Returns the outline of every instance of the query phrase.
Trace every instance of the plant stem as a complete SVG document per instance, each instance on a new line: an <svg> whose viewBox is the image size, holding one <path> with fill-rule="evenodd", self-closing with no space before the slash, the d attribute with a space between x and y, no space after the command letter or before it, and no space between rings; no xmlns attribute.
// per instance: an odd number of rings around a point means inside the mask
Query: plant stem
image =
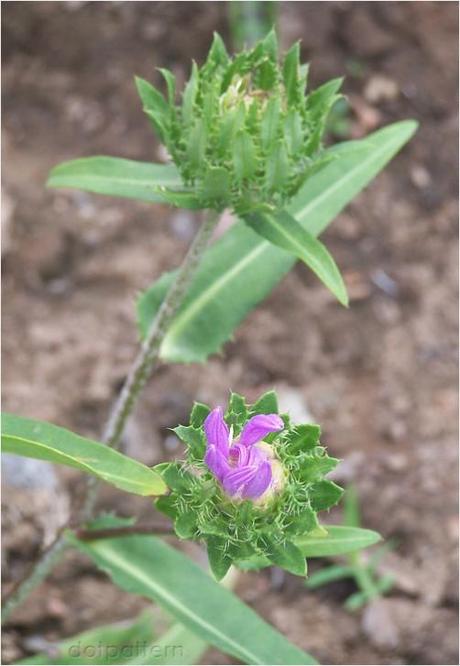
<svg viewBox="0 0 460 666"><path fill-rule="evenodd" d="M7 597L3 605L1 615L1 620L2 624L6 621L16 607L20 605L29 595L42 581L60 560L67 547L67 543L63 536L62 531L60 531L56 538L46 550L42 552L39 559L32 567L23 579L15 586Z"/></svg>
<svg viewBox="0 0 460 666"><path fill-rule="evenodd" d="M115 402L103 432L102 441L111 447L118 448L127 420L159 357L162 342L170 326L182 303L195 274L219 218L219 212L208 210L205 215L200 227L178 271L177 275L160 307L144 341L129 371L124 384ZM6 621L16 607L23 602L36 586L42 582L49 572L58 562L68 546L63 529L51 545L40 557L28 575L17 584L4 603L2 614L2 623ZM87 521L92 517L98 493L99 482L90 478L82 512L83 521Z"/></svg>
<svg viewBox="0 0 460 666"><path fill-rule="evenodd" d="M128 375L111 411L110 416L104 430L102 441L111 447L118 448L128 418L158 359L162 342L176 314L182 303L219 218L219 213L209 210L206 214L198 232L195 237L178 272L176 277L160 307L137 356L129 370ZM92 514L97 497L98 481L92 477L89 482L89 487L83 510L83 519L87 520Z"/></svg>

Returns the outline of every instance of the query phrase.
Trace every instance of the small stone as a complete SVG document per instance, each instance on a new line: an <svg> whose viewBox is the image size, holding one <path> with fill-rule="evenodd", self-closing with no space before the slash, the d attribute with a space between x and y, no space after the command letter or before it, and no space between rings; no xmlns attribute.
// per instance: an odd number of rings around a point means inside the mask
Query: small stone
<svg viewBox="0 0 460 666"><path fill-rule="evenodd" d="M277 388L278 402L280 413L289 413L293 423L310 423L314 422L314 419L308 408L301 392L296 389L282 386Z"/></svg>
<svg viewBox="0 0 460 666"><path fill-rule="evenodd" d="M362 623L362 627L364 632L372 643L378 647L395 649L399 642L399 635L398 628L391 616L385 599L377 599L368 604L363 612Z"/></svg>
<svg viewBox="0 0 460 666"><path fill-rule="evenodd" d="M428 187L432 182L430 174L425 167L420 165L416 165L411 169L410 173L410 177L412 182L416 187L420 189L424 189Z"/></svg>
<svg viewBox="0 0 460 666"><path fill-rule="evenodd" d="M396 82L388 77L381 75L372 76L367 83L364 90L364 97L370 104L394 100L399 94L399 88Z"/></svg>

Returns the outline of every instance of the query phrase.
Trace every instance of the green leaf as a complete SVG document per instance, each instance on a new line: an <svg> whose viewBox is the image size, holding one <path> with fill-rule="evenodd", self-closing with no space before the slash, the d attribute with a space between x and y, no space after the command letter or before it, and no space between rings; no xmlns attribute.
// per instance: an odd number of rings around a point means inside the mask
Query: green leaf
<svg viewBox="0 0 460 666"><path fill-rule="evenodd" d="M164 189L162 192L163 203L165 203L176 207L192 209L201 209L202 205L200 200L194 193L183 191L174 191Z"/></svg>
<svg viewBox="0 0 460 666"><path fill-rule="evenodd" d="M305 556L299 548L293 543L289 541L285 541L282 543L278 543L273 540L264 539L267 543L270 552L267 555L271 563L286 570L295 575L306 576L307 572L307 564Z"/></svg>
<svg viewBox="0 0 460 666"><path fill-rule="evenodd" d="M273 62L277 62L278 56L278 42L275 28L273 27L268 33L262 42L262 47L263 51Z"/></svg>
<svg viewBox="0 0 460 666"><path fill-rule="evenodd" d="M303 468L300 473L301 478L306 482L313 482L317 477L322 477L332 471L339 464L340 460L323 454L321 455L309 455L302 459L303 463Z"/></svg>
<svg viewBox="0 0 460 666"><path fill-rule="evenodd" d="M144 651L146 658L141 657L130 663L137 665L174 666L188 666L198 663L208 646L207 643L180 623L176 623L158 640L151 645L147 645Z"/></svg>
<svg viewBox="0 0 460 666"><path fill-rule="evenodd" d="M260 127L262 144L265 150L270 151L271 147L275 144L279 136L279 125L281 110L281 106L279 97L271 97L267 105L266 111L263 115Z"/></svg>
<svg viewBox="0 0 460 666"><path fill-rule="evenodd" d="M289 151L292 154L297 154L304 146L304 142L302 130L302 123L300 114L294 108L287 113L284 123L284 133ZM312 166L312 168L316 166L320 160L316 158Z"/></svg>
<svg viewBox="0 0 460 666"><path fill-rule="evenodd" d="M190 539L194 537L196 533L196 514L192 512L187 512L180 515L175 522L174 526L176 534L182 539Z"/></svg>
<svg viewBox="0 0 460 666"><path fill-rule="evenodd" d="M345 285L335 262L324 245L301 226L293 216L283 210L278 212L262 211L246 215L244 219L249 226L261 236L280 248L289 252L304 262L330 290L343 305L348 306L348 298Z"/></svg>
<svg viewBox="0 0 460 666"><path fill-rule="evenodd" d="M254 175L256 168L256 160L254 143L250 135L247 132L241 131L235 136L233 147L233 161L236 175L240 180L249 179Z"/></svg>
<svg viewBox="0 0 460 666"><path fill-rule="evenodd" d="M174 497L170 495L166 495L158 498L155 502L155 508L162 513L173 520L175 520L177 515L176 501Z"/></svg>
<svg viewBox="0 0 460 666"><path fill-rule="evenodd" d="M145 110L153 111L163 117L166 117L169 113L169 108L168 104L161 93L151 84L142 78L136 76L135 79L136 87L139 95L143 103Z"/></svg>
<svg viewBox="0 0 460 666"><path fill-rule="evenodd" d="M199 71L195 61L193 63L191 76L185 87L183 95L182 112L183 119L186 124L190 124L193 117L194 106L198 90Z"/></svg>
<svg viewBox="0 0 460 666"><path fill-rule="evenodd" d="M316 557L325 557L339 555L366 548L376 543L381 540L381 536L376 532L371 530L359 528L352 528L341 526L326 525L327 535L318 537L306 536L296 538L295 543L302 552L307 558Z"/></svg>
<svg viewBox="0 0 460 666"><path fill-rule="evenodd" d="M170 489L180 492L186 491L193 483L194 479L193 475L183 469L182 464L177 462L166 462L158 464L153 469L160 474L162 478Z"/></svg>
<svg viewBox="0 0 460 666"><path fill-rule="evenodd" d="M168 489L158 474L139 462L126 456L103 444L84 438L65 429L51 424L4 413L2 417L2 451L28 457L35 458L76 468L90 474L94 475L124 491L144 496L161 495Z"/></svg>
<svg viewBox="0 0 460 666"><path fill-rule="evenodd" d="M209 355L218 351L244 317L269 294L272 289L291 268L296 261L291 255L263 240L243 223L237 223L217 242L207 252L183 305L164 338L160 352L163 359L170 362L191 362L204 361ZM344 145L334 159L321 170L310 177L289 205L288 210L313 237L319 235L354 196L363 189L412 136L417 126L414 121L405 121L388 126L359 142L354 141L349 149ZM138 318L144 336L174 274L163 277L140 297L138 304ZM362 150L356 148L358 143Z"/></svg>
<svg viewBox="0 0 460 666"><path fill-rule="evenodd" d="M203 571L184 555L153 536L132 536L81 542L71 535L71 542L89 556L96 564L110 575L115 583L126 591L148 598L157 603L174 616L186 627L222 651L248 664L309 664L316 663L313 658L294 646L230 592L217 584Z"/></svg>
<svg viewBox="0 0 460 666"><path fill-rule="evenodd" d="M218 204L227 200L229 191L230 179L228 171L221 167L209 167L207 170L202 189L200 192L200 198L207 202L214 202Z"/></svg>
<svg viewBox="0 0 460 666"><path fill-rule="evenodd" d="M278 404L276 391L272 390L265 393L252 405L250 409L251 413L258 414L269 414L278 413Z"/></svg>
<svg viewBox="0 0 460 666"><path fill-rule="evenodd" d="M179 439L185 443L192 454L193 458L201 459L203 458L206 446L203 434L199 427L189 426L177 426L173 430Z"/></svg>
<svg viewBox="0 0 460 666"><path fill-rule="evenodd" d="M309 490L309 494L312 507L316 512L331 508L333 506L338 503L343 494L343 489L333 482L328 480L322 480L312 484Z"/></svg>
<svg viewBox="0 0 460 666"><path fill-rule="evenodd" d="M135 77L136 88L142 101L144 110L151 120L156 131L163 142L167 140L169 126L170 114L170 108L163 96L153 85L141 78Z"/></svg>
<svg viewBox="0 0 460 666"><path fill-rule="evenodd" d="M214 32L213 36L213 40L207 59L207 64L210 64L214 66L221 65L226 65L229 61L229 57L224 43L222 39L218 33Z"/></svg>
<svg viewBox="0 0 460 666"><path fill-rule="evenodd" d="M247 421L249 414L245 399L244 397L239 394L232 392L229 399L227 412L225 416L228 425L232 425L239 430Z"/></svg>
<svg viewBox="0 0 460 666"><path fill-rule="evenodd" d="M359 609L371 600L390 591L394 583L394 578L391 574L387 574L374 584L374 588L372 593L363 591L357 592L348 597L344 605L345 608L350 611L354 611Z"/></svg>
<svg viewBox="0 0 460 666"><path fill-rule="evenodd" d="M284 142L280 141L276 147L274 147L267 157L268 162L267 167L266 183L268 190L275 190L281 187L289 177L289 160Z"/></svg>
<svg viewBox="0 0 460 666"><path fill-rule="evenodd" d="M326 116L332 105L337 98L337 94L343 82L343 78L337 78L329 81L319 87L307 96L306 106L307 110L310 113L313 120L318 121Z"/></svg>
<svg viewBox="0 0 460 666"><path fill-rule="evenodd" d="M210 536L207 540L207 550L210 567L213 574L217 581L220 581L227 573L232 563L232 557L230 556L226 547L226 540L217 536Z"/></svg>
<svg viewBox="0 0 460 666"><path fill-rule="evenodd" d="M148 645L154 639L152 614L148 611L144 611L131 623L117 623L98 627L84 632L51 645L52 649L49 654L39 654L20 660L16 664L56 665L85 664L123 664L132 663L128 655L136 656L135 646L144 646L145 654L150 656ZM157 643L162 643L161 638ZM155 663L146 661L143 663Z"/></svg>
<svg viewBox="0 0 460 666"><path fill-rule="evenodd" d="M289 105L294 105L299 99L298 81L300 61L300 45L297 41L288 51L285 57L283 67L283 77Z"/></svg>
<svg viewBox="0 0 460 666"><path fill-rule="evenodd" d="M307 581L305 581L305 585L310 589L315 589L331 582L332 582L353 576L354 568L349 565L333 565L324 568L310 575Z"/></svg>
<svg viewBox="0 0 460 666"><path fill-rule="evenodd" d="M286 533L289 535L306 535L318 526L318 522L316 512L312 508L308 507L295 517L286 529Z"/></svg>
<svg viewBox="0 0 460 666"><path fill-rule="evenodd" d="M175 77L173 73L167 69L163 68L157 68L164 78L166 82L168 94L168 100L170 107L173 107L175 102L176 88L176 81Z"/></svg>
<svg viewBox="0 0 460 666"><path fill-rule="evenodd" d="M201 165L204 159L207 138L204 123L202 119L197 119L191 129L188 142L187 151L188 158L194 169Z"/></svg>
<svg viewBox="0 0 460 666"><path fill-rule="evenodd" d="M90 192L112 196L131 198L149 202L169 203L167 189L184 191L173 194L188 196L191 202L195 200L191 193L184 190L179 173L175 166L141 162L113 157L99 156L94 157L83 158L62 163L51 170L47 183L47 187L79 189Z"/></svg>
<svg viewBox="0 0 460 666"><path fill-rule="evenodd" d="M319 425L313 424L300 424L290 429L286 436L286 445L288 448L291 455L297 452L310 452L319 444L319 440L321 433L321 429Z"/></svg>
<svg viewBox="0 0 460 666"><path fill-rule="evenodd" d="M190 417L190 426L196 428L200 428L203 424L204 421L209 414L211 410L208 406L204 404L199 402L195 402L192 409Z"/></svg>

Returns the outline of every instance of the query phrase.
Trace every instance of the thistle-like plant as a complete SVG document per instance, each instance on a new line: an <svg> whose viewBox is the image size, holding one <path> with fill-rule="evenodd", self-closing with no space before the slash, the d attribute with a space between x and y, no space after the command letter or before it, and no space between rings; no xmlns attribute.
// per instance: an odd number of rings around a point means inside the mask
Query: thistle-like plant
<svg viewBox="0 0 460 666"><path fill-rule="evenodd" d="M174 520L176 534L181 538L202 540L206 543L213 574L220 580L232 563L245 567L260 567L275 564L295 574L306 575L306 559L298 543L307 536L328 534L319 524L316 513L331 507L339 501L342 491L335 483L324 478L325 474L333 470L339 461L329 456L319 440L321 428L313 424L291 425L288 414L279 415L275 393L269 391L253 405L247 405L243 397L237 394L231 394L225 419L221 407L211 410L203 404L194 404L189 425L175 428L176 435L186 444L185 460L160 464L155 468L172 492L156 501L156 507Z"/></svg>
<svg viewBox="0 0 460 666"><path fill-rule="evenodd" d="M175 77L168 69L159 69L167 84L167 97L145 80L136 77L137 88L150 121L177 168L182 182L181 189L163 186L159 193L164 200L174 205L220 211L229 207L261 236L305 262L345 306L348 302L346 289L335 262L323 244L306 231L286 209L284 205L293 198L310 176L333 159L333 152L323 149L322 140L328 114L337 99L342 79L333 79L307 95L308 65L300 65L300 44L295 42L280 63L276 34L273 30L251 50L244 51L232 58L228 54L220 37L216 33L206 61L201 68L194 64L178 105Z"/></svg>
<svg viewBox="0 0 460 666"><path fill-rule="evenodd" d="M330 157L321 144L328 114L338 95L341 79L332 80L310 93L306 93L308 65L300 65L300 44L294 44L280 64L275 32L273 31L252 49L230 58L220 37L216 33L206 61L202 67L193 64L191 75L184 89L181 104L176 104L176 89L174 75L168 70L160 69L168 88L167 100L150 83L138 78L137 85L146 112L160 138L164 142L186 185L193 191L200 207L222 209L228 206L241 214L267 207L275 209L293 197L311 173Z"/></svg>
<svg viewBox="0 0 460 666"><path fill-rule="evenodd" d="M317 237L353 197L367 185L415 132L415 122L402 122L375 132L371 137L328 150L321 146L327 115L338 96L339 78L306 93L308 68L299 63L299 44L293 45L280 63L275 35L273 31L251 50L230 57L218 35L202 68L195 64L181 96L172 73L161 69L167 88L167 97L144 80L136 79L145 110L172 160L167 164L146 163L106 156L82 158L54 167L47 185L206 210L197 234L177 271L163 275L139 299L136 307L143 341L111 410L99 444L53 425L11 415L2 417L2 450L71 466L127 492L158 497L155 505L172 519L177 536L206 542L213 574L220 579L230 566L259 568L273 563L299 575L306 575L306 558L343 554L369 546L380 538L377 533L355 527L320 526L316 514L338 502L342 490L324 477L337 463L320 443L318 425L292 425L287 415L279 415L274 394L268 393L253 405L232 393L227 412L196 403L188 426L180 426L174 431L186 445L185 459L162 463L153 470L113 449L121 448L125 425L157 361L182 362L203 361L219 349L250 310L266 296L299 258L307 264L344 305L348 302L345 287L334 261ZM146 529L111 516L94 523L97 486L91 482L86 492L79 529L63 530L31 571L8 596L1 618L6 619L51 570L69 546L80 548L121 587L157 602L201 640L200 651L208 642L246 663L316 663L313 658L293 646L179 552L152 535L164 532L164 523ZM222 210L228 206L238 217L231 229L207 248Z"/></svg>

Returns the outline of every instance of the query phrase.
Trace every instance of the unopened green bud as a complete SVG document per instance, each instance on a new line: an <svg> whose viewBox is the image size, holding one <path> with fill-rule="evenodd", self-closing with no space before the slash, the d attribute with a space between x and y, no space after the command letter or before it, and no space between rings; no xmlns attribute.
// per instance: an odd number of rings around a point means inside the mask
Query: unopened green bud
<svg viewBox="0 0 460 666"><path fill-rule="evenodd" d="M175 104L175 82L171 73L162 69L168 88L168 102L147 82L139 81L138 86L147 113L180 172L185 185L194 189L202 206L218 209L231 206L237 213L252 210L263 204L278 206L295 194L324 156L321 141L328 113L337 98L341 80L336 78L307 95L306 90L308 67L299 65L299 43L294 44L280 63L275 33L273 31L252 49L230 58L220 37L216 34L205 64L200 68L194 63L179 106Z"/></svg>

